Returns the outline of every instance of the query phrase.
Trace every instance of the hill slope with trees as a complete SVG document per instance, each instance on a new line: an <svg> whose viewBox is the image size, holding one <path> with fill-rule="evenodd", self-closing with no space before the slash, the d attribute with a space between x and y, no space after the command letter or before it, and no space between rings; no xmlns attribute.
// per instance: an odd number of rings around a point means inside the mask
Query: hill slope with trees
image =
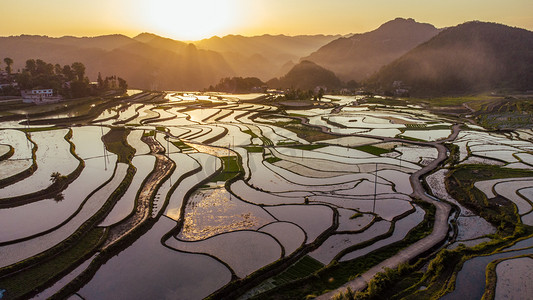
<svg viewBox="0 0 533 300"><path fill-rule="evenodd" d="M340 79L331 71L318 65L313 62L305 60L294 66L285 76L273 79L267 82L267 85L272 88L291 89L312 90L319 86L325 87L329 89L335 89L342 86Z"/></svg>
<svg viewBox="0 0 533 300"><path fill-rule="evenodd" d="M383 66L391 62L415 47L435 36L440 31L430 24L419 23L412 19L406 19L398 18L382 25L376 30L361 34L356 34L350 37L337 39L322 47L317 51L308 56L303 58L303 60L310 60L335 72L342 80L347 81L351 80L360 81L368 77L377 71Z"/></svg>
<svg viewBox="0 0 533 300"><path fill-rule="evenodd" d="M447 95L473 93L495 90L515 90L524 91L533 89L533 32L499 24L474 21L462 24L445 30L427 42L417 47L403 56L382 69L367 82L376 89L389 90L395 81L409 87L412 95Z"/></svg>

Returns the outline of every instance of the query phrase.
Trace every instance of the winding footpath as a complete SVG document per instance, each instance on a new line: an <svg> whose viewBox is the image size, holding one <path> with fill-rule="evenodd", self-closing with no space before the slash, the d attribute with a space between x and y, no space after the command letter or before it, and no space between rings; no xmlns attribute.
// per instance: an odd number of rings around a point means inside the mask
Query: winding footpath
<svg viewBox="0 0 533 300"><path fill-rule="evenodd" d="M413 190L411 197L420 199L436 206L435 223L431 234L404 249L400 251L395 255L385 260L379 264L373 267L353 280L330 292L323 294L315 299L330 299L341 293L346 293L349 287L353 291L362 291L373 277L386 268L396 268L401 264L419 256L444 240L448 233L448 217L450 213L451 206L445 202L437 201L427 196L421 182L421 177L435 169L447 158L447 149L442 143L448 141L453 141L458 135L460 131L460 124L455 124L452 128L452 133L447 139L436 142L423 143L435 147L438 151L438 157L428 165L414 173L410 176L410 180Z"/></svg>
<svg viewBox="0 0 533 300"><path fill-rule="evenodd" d="M131 216L117 225L110 228L108 237L104 244L103 249L108 247L134 230L144 222L147 220L150 215L150 208L154 197L157 192L158 184L163 181L164 178L171 173L174 165L174 162L164 155L165 148L158 143L153 137L143 137L143 141L149 145L150 149L150 153L156 157L156 162L153 170L148 176L137 197L137 203L135 211Z"/></svg>

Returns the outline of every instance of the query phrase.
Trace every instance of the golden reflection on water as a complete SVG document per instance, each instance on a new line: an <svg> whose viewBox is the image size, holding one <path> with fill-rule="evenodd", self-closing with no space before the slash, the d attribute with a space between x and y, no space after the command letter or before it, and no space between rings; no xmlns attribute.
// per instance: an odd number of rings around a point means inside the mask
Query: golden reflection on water
<svg viewBox="0 0 533 300"><path fill-rule="evenodd" d="M185 210L184 225L182 230L178 237L184 240L201 240L221 233L247 229L255 229L271 221L265 217L265 212L257 206L245 203L232 196L223 188L217 188L213 189L203 189L196 192L191 196Z"/></svg>
<svg viewBox="0 0 533 300"><path fill-rule="evenodd" d="M235 154L233 151L229 151L227 148L215 147L205 145L190 143L185 143L189 146L197 150L198 152L205 153L215 156L219 157L228 156L235 156Z"/></svg>

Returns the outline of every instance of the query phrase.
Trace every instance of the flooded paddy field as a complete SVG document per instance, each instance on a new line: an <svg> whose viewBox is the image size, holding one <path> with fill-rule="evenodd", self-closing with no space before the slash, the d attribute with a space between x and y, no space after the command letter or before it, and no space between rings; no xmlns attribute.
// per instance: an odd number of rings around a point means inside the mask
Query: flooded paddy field
<svg viewBox="0 0 533 300"><path fill-rule="evenodd" d="M487 166L516 170L523 173L477 180L472 184L481 197L515 207L517 219L525 226L533 226L533 181L527 170L533 169L532 140L524 133L513 135L488 132L473 126L461 131L453 121L435 117L414 106L375 107L353 104L362 98L343 96L329 96L327 103L339 108L279 109L275 96L262 94L234 95L171 92L159 95L135 92L87 121L54 125L55 114L38 119L51 123L46 127L29 125L24 115L18 122L0 122L0 286L7 300L25 297L80 297L84 299L168 298L172 299L235 298L242 295L264 297L254 291L257 286L265 293L284 289L284 284L312 274L302 271L304 262L314 265L314 272L332 272L331 279L338 275L334 269L374 263L331 285L332 290L383 262L392 268L443 248L463 249L493 242L501 230L493 222L450 194L448 180L455 168ZM519 270L517 262L510 259L498 265L497 273L504 283L497 285L496 294L528 283L512 278L511 270ZM274 279L290 270L303 275L281 281ZM23 287L25 271L38 279ZM519 255L530 253L527 247L514 252ZM454 147L455 162L446 161ZM442 228L439 237L431 229ZM453 204L454 214L446 213ZM51 269L46 263L58 263ZM484 272L485 265L475 267Z"/></svg>

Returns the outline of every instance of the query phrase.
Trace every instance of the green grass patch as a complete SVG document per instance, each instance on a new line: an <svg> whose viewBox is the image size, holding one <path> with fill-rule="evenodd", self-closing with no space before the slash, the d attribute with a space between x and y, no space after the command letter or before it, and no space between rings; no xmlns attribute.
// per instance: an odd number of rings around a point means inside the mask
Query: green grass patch
<svg viewBox="0 0 533 300"><path fill-rule="evenodd" d="M191 151L196 149L192 147L180 140L181 141L172 141L171 143L178 148L183 152Z"/></svg>
<svg viewBox="0 0 533 300"><path fill-rule="evenodd" d="M147 131L144 131L143 134L144 137L151 137L155 136L155 131L151 130Z"/></svg>
<svg viewBox="0 0 533 300"><path fill-rule="evenodd" d="M7 290L4 294L5 299L15 299L24 298L23 296L48 283L53 278L57 278L64 275L70 271L75 264L80 263L91 255L98 245L105 237L105 230L102 228L95 228L90 231L72 247L44 262L28 268L9 277L5 278L0 281L0 288Z"/></svg>
<svg viewBox="0 0 533 300"><path fill-rule="evenodd" d="M324 267L324 265L310 256L307 255L281 273L272 278L275 285L281 285L310 275Z"/></svg>
<svg viewBox="0 0 533 300"><path fill-rule="evenodd" d="M249 130L243 130L242 132L250 135L251 136L253 137L251 138L258 138L260 137L253 132L254 131L247 129Z"/></svg>
<svg viewBox="0 0 533 300"><path fill-rule="evenodd" d="M358 212L354 214L348 219L356 219L363 216L363 213Z"/></svg>
<svg viewBox="0 0 533 300"><path fill-rule="evenodd" d="M133 157L136 150L128 144L126 140L130 130L123 127L114 127L106 134L102 138L107 150L117 155L118 157L118 162L125 163L129 163Z"/></svg>
<svg viewBox="0 0 533 300"><path fill-rule="evenodd" d="M406 124L406 130L410 131L421 130L425 131L434 130L442 130L451 129L451 126L447 125L441 125L429 126L426 124ZM424 125L422 126L413 126L415 125Z"/></svg>
<svg viewBox="0 0 533 300"><path fill-rule="evenodd" d="M361 146L355 147L355 149L378 156L379 156L383 154L392 152L392 150L380 148L372 145L365 145Z"/></svg>
<svg viewBox="0 0 533 300"><path fill-rule="evenodd" d="M234 177L237 176L240 170L240 165L238 164L238 160L236 156L228 156L224 157L220 157L220 158L223 162L223 170L216 176L211 179L210 182L214 182L225 181L229 180Z"/></svg>
<svg viewBox="0 0 533 300"><path fill-rule="evenodd" d="M248 151L246 152L255 153L262 153L263 151L263 147L257 146L245 146L247 147L243 147Z"/></svg>
<svg viewBox="0 0 533 300"><path fill-rule="evenodd" d="M485 95L470 95L472 96L448 97L426 98L409 98L408 101L410 103L423 103L432 107L441 107L460 106L464 103L469 102L469 106L471 102L484 101L491 99L498 99L493 97Z"/></svg>
<svg viewBox="0 0 533 300"><path fill-rule="evenodd" d="M272 164L276 162L283 160L277 157L271 156L273 157L269 157L265 159L265 161Z"/></svg>
<svg viewBox="0 0 533 300"><path fill-rule="evenodd" d="M463 205L473 210L488 221L498 227L500 234L507 235L515 231L515 227L518 223L519 218L514 204L505 198L499 196L492 199L487 199L486 195L475 187L474 183L478 181L484 180L505 178L528 177L533 177L533 171L506 168L497 166L485 165L461 165L452 169L448 175L445 182L449 193Z"/></svg>
<svg viewBox="0 0 533 300"><path fill-rule="evenodd" d="M299 144L298 145L294 145L288 146L290 148L304 150L313 150L323 148L328 146L329 145L321 144L309 144L305 145Z"/></svg>

